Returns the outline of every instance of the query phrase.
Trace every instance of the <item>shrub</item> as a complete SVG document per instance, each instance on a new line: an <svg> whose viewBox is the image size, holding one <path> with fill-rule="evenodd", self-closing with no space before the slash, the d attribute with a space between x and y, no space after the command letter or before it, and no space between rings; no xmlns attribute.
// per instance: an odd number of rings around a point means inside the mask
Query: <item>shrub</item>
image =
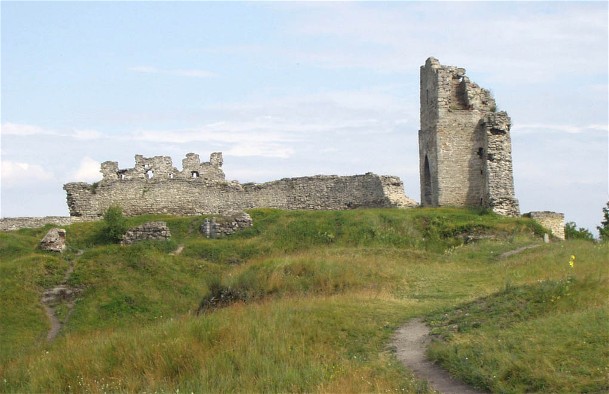
<svg viewBox="0 0 609 394"><path fill-rule="evenodd" d="M103 237L107 240L111 242L120 242L124 234L127 230L126 220L123 214L121 206L116 205L112 205L104 214L104 219L105 225L102 231Z"/></svg>
<svg viewBox="0 0 609 394"><path fill-rule="evenodd" d="M592 234L588 229L581 227L578 229L575 222L567 222L565 225L565 239L574 239L593 240L594 238Z"/></svg>
<svg viewBox="0 0 609 394"><path fill-rule="evenodd" d="M596 226L599 231L599 235L601 240L604 241L609 241L609 202L608 200L606 207L602 208L603 214L603 219L601 222L601 226Z"/></svg>

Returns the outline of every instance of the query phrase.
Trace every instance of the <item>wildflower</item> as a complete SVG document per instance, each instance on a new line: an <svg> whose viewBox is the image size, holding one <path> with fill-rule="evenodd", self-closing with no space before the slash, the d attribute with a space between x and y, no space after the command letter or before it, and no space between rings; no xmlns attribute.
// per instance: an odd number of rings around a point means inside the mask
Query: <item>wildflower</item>
<svg viewBox="0 0 609 394"><path fill-rule="evenodd" d="M575 259L576 259L575 255L571 255L569 262L569 266L572 268L574 267Z"/></svg>

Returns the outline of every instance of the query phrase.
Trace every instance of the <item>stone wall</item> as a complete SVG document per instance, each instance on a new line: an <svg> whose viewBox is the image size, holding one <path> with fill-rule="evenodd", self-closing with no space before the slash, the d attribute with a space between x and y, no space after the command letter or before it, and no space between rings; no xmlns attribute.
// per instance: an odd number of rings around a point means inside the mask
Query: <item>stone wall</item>
<svg viewBox="0 0 609 394"><path fill-rule="evenodd" d="M564 214L555 212L545 211L535 211L524 214L523 216L529 217L536 221L540 224L547 229L551 231L553 236L562 240L566 239L565 238L565 229Z"/></svg>
<svg viewBox="0 0 609 394"><path fill-rule="evenodd" d="M165 222L161 221L157 221L155 222L149 222L130 229L124 234L120 244L127 245L142 241L148 241L167 240L171 238L171 233Z"/></svg>
<svg viewBox="0 0 609 394"><path fill-rule="evenodd" d="M337 210L364 207L414 207L417 203L405 196L402 182L398 177L370 174L350 176L318 176L291 178L260 184L241 184L235 181L226 182L220 168L222 154L214 153L209 163L198 164L198 156L189 153L183 163L185 167L183 171L175 171L170 158L161 156L150 158L136 157L136 165L133 169L121 170L112 162L102 163L103 180L94 184L78 182L64 185L71 217L99 217L112 205L120 205L125 215L129 216L155 213L181 215L216 214L255 208L274 208L290 210ZM197 176L188 176L194 169L198 169ZM124 175L114 176L113 170ZM150 171L154 172L154 176L145 176Z"/></svg>
<svg viewBox="0 0 609 394"><path fill-rule="evenodd" d="M222 153L216 152L211 154L210 161L202 163L200 161L199 155L194 153L188 153L182 161L183 170L179 171L173 166L171 158L167 156L157 156L150 158L146 158L141 155L135 155L135 167L128 169L119 169L117 162L107 161L102 163L100 172L103 174L103 181L128 180L150 180L155 179L159 180L178 179L225 180L225 176L221 168L223 162Z"/></svg>
<svg viewBox="0 0 609 394"><path fill-rule="evenodd" d="M81 222L91 220L94 218L70 217L63 217L49 216L47 217L24 217L2 218L0 220L0 231L13 231L24 228L37 228L42 227L48 224L52 224L58 226L67 226L73 223Z"/></svg>
<svg viewBox="0 0 609 394"><path fill-rule="evenodd" d="M518 202L514 197L511 154L510 120L505 112L495 113L496 105L491 93L472 82L465 75L465 69L441 65L437 59L429 58L421 68L420 85L420 111L421 127L419 134L420 177L421 183L421 206L456 206L487 207L502 215L519 216Z"/></svg>
<svg viewBox="0 0 609 394"><path fill-rule="evenodd" d="M253 226L253 221L250 215L244 212L235 213L222 215L217 217L207 218L199 230L208 238L220 238L228 236Z"/></svg>

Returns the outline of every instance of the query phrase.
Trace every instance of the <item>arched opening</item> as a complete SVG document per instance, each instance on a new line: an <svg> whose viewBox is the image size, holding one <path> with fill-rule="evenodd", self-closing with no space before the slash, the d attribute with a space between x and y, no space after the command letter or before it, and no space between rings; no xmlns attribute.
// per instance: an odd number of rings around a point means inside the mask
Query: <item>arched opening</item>
<svg viewBox="0 0 609 394"><path fill-rule="evenodd" d="M194 179L199 177L199 173L196 171L192 171L191 173L191 177Z"/></svg>
<svg viewBox="0 0 609 394"><path fill-rule="evenodd" d="M148 169L145 174L147 179L152 179L154 177L154 173L152 169Z"/></svg>
<svg viewBox="0 0 609 394"><path fill-rule="evenodd" d="M423 197L422 206L432 206L432 193L431 174L429 162L427 155L425 155L423 174L423 191L422 195Z"/></svg>

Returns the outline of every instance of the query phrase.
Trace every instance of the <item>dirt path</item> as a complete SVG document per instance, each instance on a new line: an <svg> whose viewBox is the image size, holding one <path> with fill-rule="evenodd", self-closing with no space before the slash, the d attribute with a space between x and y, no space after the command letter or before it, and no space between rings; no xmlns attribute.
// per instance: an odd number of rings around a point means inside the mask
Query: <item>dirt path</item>
<svg viewBox="0 0 609 394"><path fill-rule="evenodd" d="M517 249L502 253L498 258L503 259L522 252L526 250L542 246L542 244L534 244L525 246L522 247Z"/></svg>
<svg viewBox="0 0 609 394"><path fill-rule="evenodd" d="M184 249L184 245L182 244L177 247L177 249L173 252L169 253L169 255L176 256L181 254Z"/></svg>
<svg viewBox="0 0 609 394"><path fill-rule="evenodd" d="M51 326L47 335L47 341L50 342L56 338L64 324L66 323L72 312L74 307L74 300L81 290L82 289L73 288L67 285L69 279L74 270L75 263L71 260L62 281L62 283L50 289L44 291L41 298L41 302L45 312L50 322ZM56 311L56 307L64 302L68 311L62 322L57 316ZM83 254L79 252L77 255Z"/></svg>
<svg viewBox="0 0 609 394"><path fill-rule="evenodd" d="M56 316L55 313L54 308L50 306L43 302L43 306L45 313L50 321L51 327L48 332L47 337L47 341L50 342L54 340L58 334L62 326L62 324Z"/></svg>
<svg viewBox="0 0 609 394"><path fill-rule="evenodd" d="M392 340L391 346L395 349L397 358L408 368L412 370L417 377L421 379L427 380L431 388L446 394L477 394L482 393L452 378L448 372L428 360L425 355L426 348L430 341L429 328L421 319L417 318L412 320L407 324L398 329Z"/></svg>

